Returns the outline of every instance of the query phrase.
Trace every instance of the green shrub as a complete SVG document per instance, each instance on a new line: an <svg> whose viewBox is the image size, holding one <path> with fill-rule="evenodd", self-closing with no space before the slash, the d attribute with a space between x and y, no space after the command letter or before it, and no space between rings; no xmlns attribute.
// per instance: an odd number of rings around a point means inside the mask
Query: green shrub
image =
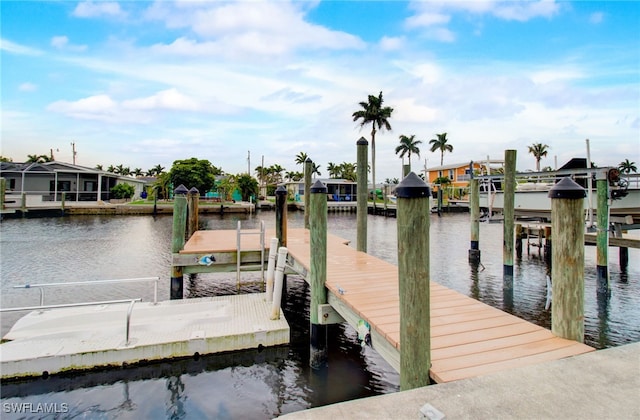
<svg viewBox="0 0 640 420"><path fill-rule="evenodd" d="M134 194L135 190L133 186L129 184L121 183L123 184L118 184L114 186L111 190L111 194L112 198L119 199L126 199L131 198Z"/></svg>

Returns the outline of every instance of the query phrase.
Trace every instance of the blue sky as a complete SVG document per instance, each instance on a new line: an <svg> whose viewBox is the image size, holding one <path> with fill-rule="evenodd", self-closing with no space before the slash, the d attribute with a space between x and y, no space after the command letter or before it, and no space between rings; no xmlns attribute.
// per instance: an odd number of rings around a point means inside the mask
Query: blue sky
<svg viewBox="0 0 640 420"><path fill-rule="evenodd" d="M439 165L440 155L429 151L428 140L445 131L454 152L445 154L444 164L503 157L505 148L518 150L518 171L536 168L526 146L539 142L551 146L542 166L560 165L572 157L586 157L586 139L590 139L591 159L600 166L614 166L626 158L640 163L640 1L438 1L237 1L92 2L52 1L1 1L1 155L23 162L29 154L47 154L53 149L56 160L72 162L71 142L75 143L79 165L122 165L145 170L159 164L169 169L174 159L205 158L228 173L246 172L250 153L250 166L279 164L290 171L303 169L295 164L295 155L305 151L327 176L326 163L356 162L356 139L369 136L370 128L360 129L350 116L369 95L383 91L385 105L393 107L392 130L376 136L376 181L400 176L402 163L394 151L400 135L414 135L423 142L419 159L413 159L414 170Z"/></svg>

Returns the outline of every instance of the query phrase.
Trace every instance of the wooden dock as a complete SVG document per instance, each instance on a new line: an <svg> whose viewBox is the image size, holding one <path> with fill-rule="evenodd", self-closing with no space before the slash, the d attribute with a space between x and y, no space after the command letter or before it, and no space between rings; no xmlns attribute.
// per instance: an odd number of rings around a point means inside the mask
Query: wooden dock
<svg viewBox="0 0 640 420"><path fill-rule="evenodd" d="M432 364L430 375L438 384L590 352L596 350L584 344L554 336L550 331L442 286L431 280L431 338ZM399 372L399 354L400 331L398 267L347 246L346 241L328 233L327 244L327 278L328 304L354 328L361 319L371 324L372 346ZM236 250L236 230L219 230L215 231L199 231L187 242L181 254L192 255L219 254ZM310 266L310 244L309 231L305 229L289 229L286 237L290 265L306 279ZM243 239L242 249L248 251L259 247L257 234ZM275 237L275 232L267 231L266 238Z"/></svg>

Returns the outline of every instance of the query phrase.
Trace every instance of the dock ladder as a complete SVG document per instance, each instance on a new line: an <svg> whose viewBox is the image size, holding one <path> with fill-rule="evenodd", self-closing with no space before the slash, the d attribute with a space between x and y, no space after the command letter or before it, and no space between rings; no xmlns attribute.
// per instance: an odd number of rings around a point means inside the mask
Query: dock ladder
<svg viewBox="0 0 640 420"><path fill-rule="evenodd" d="M264 272L265 248L265 228L264 221L261 221L259 231L251 230L242 231L241 226L241 221L238 221L237 226L237 270L236 275L237 285L237 289L239 292L241 284L240 275L241 271L252 271L259 267L260 273L260 283L264 293L264 279L265 281ZM260 235L260 264L256 265L246 266L241 266L241 253L242 249L241 244L241 239L243 235Z"/></svg>

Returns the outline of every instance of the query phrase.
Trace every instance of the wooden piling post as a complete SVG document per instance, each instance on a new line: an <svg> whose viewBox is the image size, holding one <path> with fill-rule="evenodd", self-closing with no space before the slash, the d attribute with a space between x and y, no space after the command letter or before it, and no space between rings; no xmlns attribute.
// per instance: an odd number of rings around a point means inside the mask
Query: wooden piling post
<svg viewBox="0 0 640 420"><path fill-rule="evenodd" d="M189 191L187 196L188 198L188 221L187 238L189 238L198 230L199 218L199 190L193 186Z"/></svg>
<svg viewBox="0 0 640 420"><path fill-rule="evenodd" d="M318 180L310 189L310 245L311 253L309 277L311 298L310 307L310 365L312 369L318 369L326 365L327 355L327 326L320 324L318 309L319 305L327 304L327 296L325 287L327 268L327 194L327 188Z"/></svg>
<svg viewBox="0 0 640 420"><path fill-rule="evenodd" d="M5 208L5 202L6 184L6 179L4 178L0 178L0 210L6 209Z"/></svg>
<svg viewBox="0 0 640 420"><path fill-rule="evenodd" d="M185 237L187 205L187 200L186 195L188 191L185 186L181 184L174 191L174 205L173 214L172 237L172 254L178 253L184 247L185 241ZM170 293L170 299L183 299L183 267L179 266L172 266Z"/></svg>
<svg viewBox="0 0 640 420"><path fill-rule="evenodd" d="M430 216L429 201L430 191L428 185L412 172L396 187L397 205L397 235L400 311L400 386L402 391L424 386L429 384L429 370L431 365L430 344L430 281L429 236Z"/></svg>
<svg viewBox="0 0 640 420"><path fill-rule="evenodd" d="M313 163L311 159L307 158L304 163L304 225L305 229L310 229L310 224L309 220L310 216L310 209L309 211L310 203L310 195L311 183L313 167Z"/></svg>
<svg viewBox="0 0 640 420"><path fill-rule="evenodd" d="M362 136L357 142L357 161L356 165L357 175L357 250L363 252L367 253L367 227L368 199L367 195L368 185L367 171L368 163L368 141Z"/></svg>
<svg viewBox="0 0 640 420"><path fill-rule="evenodd" d="M477 264L480 262L481 254L479 247L479 221L480 217L479 194L479 180L473 177L470 181L470 219L471 224L470 243L470 248L468 254L469 263Z"/></svg>
<svg viewBox="0 0 640 420"><path fill-rule="evenodd" d="M522 224L516 224L515 227L515 246L516 256L519 260L522 256L523 246L522 242L523 238L523 228Z"/></svg>
<svg viewBox="0 0 640 420"><path fill-rule="evenodd" d="M584 342L584 202L587 193L583 188L568 177L564 177L549 192L552 204L552 239L553 243L552 262L552 331L555 335L580 342Z"/></svg>
<svg viewBox="0 0 640 420"><path fill-rule="evenodd" d="M287 190L284 186L280 186L275 190L276 200L276 235L278 239L280 247L287 247Z"/></svg>
<svg viewBox="0 0 640 420"><path fill-rule="evenodd" d="M503 276L513 278L514 252L514 216L515 194L516 150L505 150L505 169L504 184L503 188L504 192L504 200L503 213L504 217L503 226Z"/></svg>
<svg viewBox="0 0 640 420"><path fill-rule="evenodd" d="M604 179L597 179L596 183L597 189L597 233L596 237L597 249L597 293L609 294L610 289L608 271L608 258L609 236L609 218L608 197L609 193L608 188L608 180L605 173Z"/></svg>

